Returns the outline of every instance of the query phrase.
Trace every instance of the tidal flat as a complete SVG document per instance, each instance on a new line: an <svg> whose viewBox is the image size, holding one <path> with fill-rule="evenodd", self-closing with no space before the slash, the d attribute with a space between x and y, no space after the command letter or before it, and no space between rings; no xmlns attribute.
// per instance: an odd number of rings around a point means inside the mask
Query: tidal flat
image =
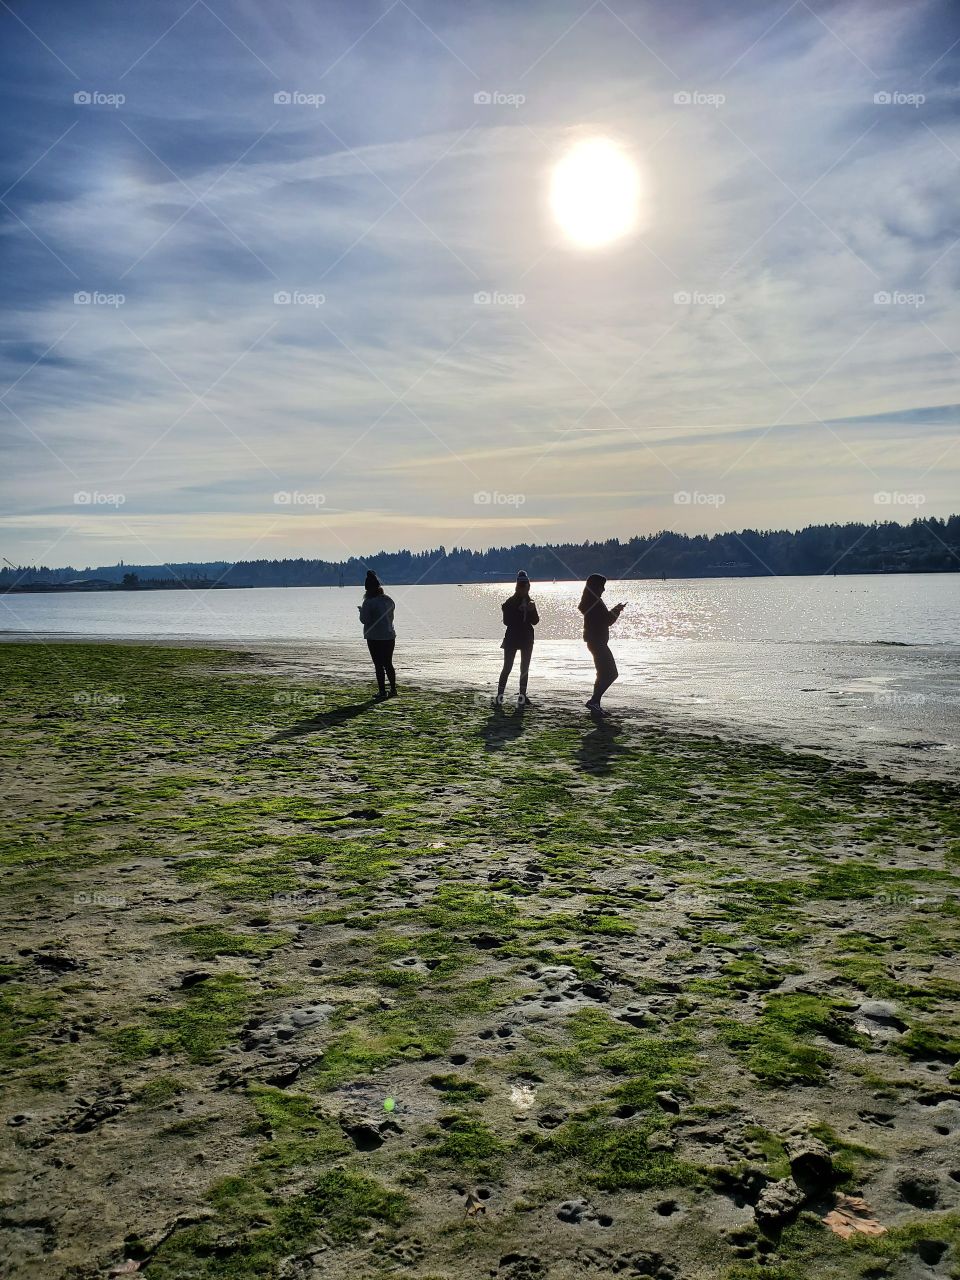
<svg viewBox="0 0 960 1280"><path fill-rule="evenodd" d="M393 1274L405 1280L567 1280L618 1275L677 1280L870 1280L960 1276L960 788L946 780L890 777L807 753L666 726L638 715L605 725L553 705L498 711L476 693L409 688L379 704L372 681L291 672L258 654L139 645L3 643L0 1018L4 1195L0 1247L11 1276L53 1280L136 1274L155 1280L368 1280Z"/></svg>

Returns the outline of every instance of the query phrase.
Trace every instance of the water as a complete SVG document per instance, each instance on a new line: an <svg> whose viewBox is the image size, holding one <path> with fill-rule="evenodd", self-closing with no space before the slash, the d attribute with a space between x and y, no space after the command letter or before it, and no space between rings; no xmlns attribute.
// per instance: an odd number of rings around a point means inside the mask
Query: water
<svg viewBox="0 0 960 1280"><path fill-rule="evenodd" d="M723 726L906 769L950 775L960 771L960 575L871 576L610 582L605 599L629 605L611 635L622 678L607 697L608 704L660 713L698 725ZM165 642L216 642L268 650L313 669L349 669L366 660L357 617L360 588L281 588L244 590L0 596L0 625L9 640L21 636L120 637ZM502 583L388 588L397 602L398 666L421 679L491 690L499 667L500 604L511 588ZM530 693L549 690L573 703L588 694L593 672L580 636L579 582L534 583L540 616Z"/></svg>
<svg viewBox="0 0 960 1280"><path fill-rule="evenodd" d="M615 631L622 648L624 642L665 640L953 645L960 643L960 575L909 575L609 582L605 598L610 604L623 600L629 604ZM28 595L0 595L0 630L61 634L195 639L355 641L361 588L266 588L246 590ZM405 640L496 640L501 636L499 604L510 592L510 586L498 583L457 586L401 586L388 588L397 603L397 630ZM541 617L537 639L580 641L580 620L576 607L582 583L534 583L534 593Z"/></svg>

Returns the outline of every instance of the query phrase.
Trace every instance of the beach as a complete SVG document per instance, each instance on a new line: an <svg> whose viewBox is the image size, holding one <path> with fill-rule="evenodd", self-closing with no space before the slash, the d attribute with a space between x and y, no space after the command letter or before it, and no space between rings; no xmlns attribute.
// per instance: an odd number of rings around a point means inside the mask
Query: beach
<svg viewBox="0 0 960 1280"><path fill-rule="evenodd" d="M594 724L570 690L498 712L481 685L423 669L390 701L375 704L372 673L344 649L14 640L0 645L4 673L3 1018L5 1249L16 1277L221 1277L554 1280L621 1275L677 1280L960 1276L960 965L960 785L912 750L913 768L858 741L852 751L683 717L674 705L629 704L608 724Z"/></svg>
<svg viewBox="0 0 960 1280"><path fill-rule="evenodd" d="M621 677L613 692L614 705L630 716L807 751L879 772L960 781L960 575L903 574L813 578L778 578L611 582L607 598L628 603L612 634ZM338 679L368 678L368 656L357 640L358 590L330 588L254 588L245 590L102 593L0 597L0 641L96 641L222 648L255 654L298 680L326 674ZM439 690L460 689L484 697L495 692L502 634L500 606L509 589L502 582L394 587L399 659L408 681ZM531 691L578 715L593 681L592 662L582 640L582 619L576 607L582 583L537 581L534 594L540 613Z"/></svg>

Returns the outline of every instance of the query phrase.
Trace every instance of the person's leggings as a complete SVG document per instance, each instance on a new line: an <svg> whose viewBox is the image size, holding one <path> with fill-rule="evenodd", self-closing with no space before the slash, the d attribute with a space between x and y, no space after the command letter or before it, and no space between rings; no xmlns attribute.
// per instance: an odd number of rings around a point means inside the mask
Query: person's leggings
<svg viewBox="0 0 960 1280"><path fill-rule="evenodd" d="M386 690L386 680L388 680L392 691L396 692L396 675L393 663L393 657L396 640L394 636L382 639L368 639L367 643L370 654L374 664L379 691L382 695Z"/></svg>
<svg viewBox="0 0 960 1280"><path fill-rule="evenodd" d="M618 677L618 670L614 657L607 643L588 646L593 657L596 670L596 679L592 696L594 701L599 702L603 695Z"/></svg>
<svg viewBox="0 0 960 1280"><path fill-rule="evenodd" d="M518 651L521 655L521 661L519 683L519 694L526 695L529 671L533 648L532 643L527 645L504 649L504 660L498 683L498 697L502 697Z"/></svg>

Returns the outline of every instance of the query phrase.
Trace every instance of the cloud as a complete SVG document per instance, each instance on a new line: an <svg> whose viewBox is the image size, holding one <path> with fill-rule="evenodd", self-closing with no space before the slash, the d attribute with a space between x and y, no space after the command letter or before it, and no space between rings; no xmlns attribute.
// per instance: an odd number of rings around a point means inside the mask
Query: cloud
<svg viewBox="0 0 960 1280"><path fill-rule="evenodd" d="M270 495L280 489L322 490L352 551L404 540L421 547L457 522L487 542L510 514L473 524L477 489L524 493L524 517L565 536L627 536L677 522L673 491L722 484L744 525L863 517L862 494L922 475L936 515L955 506L955 374L958 345L957 96L953 87L955 18L946 6L838 3L819 14L797 5L776 24L760 5L725 14L691 3L650 15L630 5L594 9L566 35L580 8L422 7L420 22L400 7L380 14L289 4L266 17L259 5L233 5L227 29L200 8L169 31L156 15L103 9L106 37L95 41L71 7L53 4L36 30L78 72L75 79L22 30L9 47L8 105L29 94L30 123L1 158L8 194L0 212L0 248L11 284L0 344L3 440L8 547L38 556L46 529L58 531L57 556L82 561L85 540L112 536L117 526L98 514L64 528L45 524L80 488L122 492L159 545L228 555L269 518ZM641 235L608 252L586 255L560 243L544 201L546 174L564 147L587 131L617 138L638 161L648 205ZM288 554L316 552L324 524L301 516L268 537ZM126 93L117 109L73 105L76 84ZM327 96L320 107L273 103L277 89ZM480 88L526 98L518 107L473 103ZM926 97L921 105L873 101L879 92ZM675 94L723 97L719 104L675 101ZM115 300L75 302L78 292Z"/></svg>

